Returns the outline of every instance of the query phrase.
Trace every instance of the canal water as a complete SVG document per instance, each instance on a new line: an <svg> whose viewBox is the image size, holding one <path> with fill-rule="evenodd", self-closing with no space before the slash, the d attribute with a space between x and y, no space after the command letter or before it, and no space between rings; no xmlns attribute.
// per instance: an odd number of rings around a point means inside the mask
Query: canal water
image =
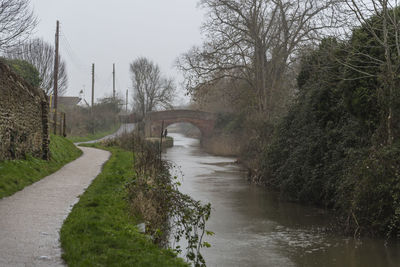
<svg viewBox="0 0 400 267"><path fill-rule="evenodd" d="M265 188L247 183L246 174L236 163L234 158L219 157L208 154L201 149L198 140L175 134L170 134L174 139L174 147L167 150L163 157L179 166L183 177L181 191L205 203L210 202L212 206L211 217L207 224L207 229L214 232L214 236L205 238L213 247L203 249L202 253L206 260L207 266L314 266L360 266L365 267L400 266L400 243L385 244L384 240L376 239L353 240L352 238L327 233L325 229L329 226L330 220L328 215L320 209L279 201L275 193L268 192Z"/></svg>

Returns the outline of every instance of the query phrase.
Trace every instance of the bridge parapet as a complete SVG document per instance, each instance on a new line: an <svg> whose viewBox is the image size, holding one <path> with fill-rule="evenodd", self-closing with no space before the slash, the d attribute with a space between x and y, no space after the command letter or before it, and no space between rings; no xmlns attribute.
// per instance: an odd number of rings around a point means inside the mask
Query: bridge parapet
<svg viewBox="0 0 400 267"><path fill-rule="evenodd" d="M146 136L156 136L160 135L163 120L165 128L172 124L183 122L190 123L197 127L201 132L203 136L210 136L213 132L216 119L216 114L207 112L192 110L169 110L165 111L161 111L148 113L145 118L146 130Z"/></svg>

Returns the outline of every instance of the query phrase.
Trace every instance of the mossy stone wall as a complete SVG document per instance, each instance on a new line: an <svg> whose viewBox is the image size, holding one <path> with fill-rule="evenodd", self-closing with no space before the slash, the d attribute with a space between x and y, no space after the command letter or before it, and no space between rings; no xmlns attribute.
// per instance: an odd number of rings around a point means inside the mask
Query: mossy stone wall
<svg viewBox="0 0 400 267"><path fill-rule="evenodd" d="M41 89L35 88L26 82L16 74L4 63L0 61L0 160L9 160L25 158L27 154L37 157L48 159L49 155L48 146L49 142L48 121L48 106L47 97Z"/></svg>

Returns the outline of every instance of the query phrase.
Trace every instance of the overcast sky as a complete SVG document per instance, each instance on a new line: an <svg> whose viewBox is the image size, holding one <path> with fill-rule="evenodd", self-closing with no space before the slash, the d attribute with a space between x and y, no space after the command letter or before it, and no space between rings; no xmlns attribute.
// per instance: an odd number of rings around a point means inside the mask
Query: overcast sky
<svg viewBox="0 0 400 267"><path fill-rule="evenodd" d="M131 85L129 73L129 63L141 56L147 57L160 65L162 72L168 76L176 78L178 83L182 78L173 65L176 58L194 45L201 45L200 27L204 17L204 11L196 7L198 0L31 0L35 12L39 20L39 24L34 35L54 44L56 20L60 20L60 54L66 60L69 79L69 87L66 95L78 96L80 90L84 89L85 97L88 101L91 97L91 64L95 63L96 72L95 99L112 94L112 64L116 63L116 88L120 95L125 96L126 89L131 89ZM181 90L180 95L185 94Z"/></svg>

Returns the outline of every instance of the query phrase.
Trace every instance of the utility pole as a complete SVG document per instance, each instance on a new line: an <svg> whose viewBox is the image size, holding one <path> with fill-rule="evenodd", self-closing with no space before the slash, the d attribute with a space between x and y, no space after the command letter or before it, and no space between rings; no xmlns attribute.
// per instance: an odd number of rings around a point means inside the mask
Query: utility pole
<svg viewBox="0 0 400 267"><path fill-rule="evenodd" d="M128 110L128 88L126 91L126 113Z"/></svg>
<svg viewBox="0 0 400 267"><path fill-rule="evenodd" d="M94 92L95 76L95 65L93 62L92 67L92 90L91 105L93 111L94 101Z"/></svg>
<svg viewBox="0 0 400 267"><path fill-rule="evenodd" d="M53 119L54 123L54 134L58 133L57 132L57 112L58 92L58 80L59 60L59 22L57 19L56 25L55 44L55 50L54 69L54 83L53 87L54 95L54 115Z"/></svg>
<svg viewBox="0 0 400 267"><path fill-rule="evenodd" d="M115 102L115 96L116 92L115 87L115 62L113 65L113 99Z"/></svg>

